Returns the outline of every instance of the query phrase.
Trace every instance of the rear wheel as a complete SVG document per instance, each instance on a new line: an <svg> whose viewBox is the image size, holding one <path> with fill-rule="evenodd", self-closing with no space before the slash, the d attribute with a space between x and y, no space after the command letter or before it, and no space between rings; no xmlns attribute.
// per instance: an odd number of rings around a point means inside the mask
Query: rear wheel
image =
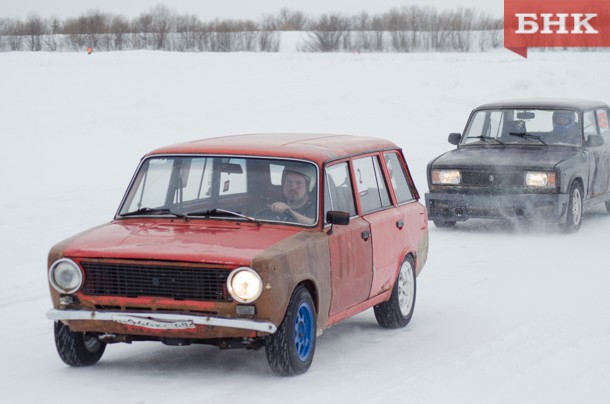
<svg viewBox="0 0 610 404"><path fill-rule="evenodd" d="M403 261L390 298L387 302L382 303L374 307L375 316L379 325L385 328L401 328L406 326L411 320L414 310L416 295L416 280L415 269L413 259L409 256Z"/></svg>
<svg viewBox="0 0 610 404"><path fill-rule="evenodd" d="M58 321L54 322L54 334L57 351L62 361L71 366L78 367L93 365L100 360L105 350L106 343L101 341L96 335L85 333L70 331L69 327Z"/></svg>
<svg viewBox="0 0 610 404"><path fill-rule="evenodd" d="M282 376L291 376L305 373L309 368L313 359L316 342L316 312L314 303L308 290L302 286L298 286L292 294L285 317L275 333L266 337L265 344L267 359L273 372Z"/></svg>
<svg viewBox="0 0 610 404"><path fill-rule="evenodd" d="M583 191L581 185L577 182L573 182L570 188L566 219L566 223L559 226L564 233L573 233L578 231L582 223L583 203Z"/></svg>

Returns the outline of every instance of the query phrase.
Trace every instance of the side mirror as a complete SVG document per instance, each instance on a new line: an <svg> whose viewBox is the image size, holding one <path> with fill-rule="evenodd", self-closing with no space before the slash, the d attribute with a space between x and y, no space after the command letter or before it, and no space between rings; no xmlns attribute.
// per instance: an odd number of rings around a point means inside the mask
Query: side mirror
<svg viewBox="0 0 610 404"><path fill-rule="evenodd" d="M448 141L450 144L457 145L459 144L462 138L462 135L459 133L450 133L448 139Z"/></svg>
<svg viewBox="0 0 610 404"><path fill-rule="evenodd" d="M591 147L596 147L604 145L604 140L602 136L603 135L596 135L593 134L589 135L587 140L585 143L586 146Z"/></svg>
<svg viewBox="0 0 610 404"><path fill-rule="evenodd" d="M328 211L326 215L326 221L331 224L336 225L348 225L350 221L350 215L348 212L336 211Z"/></svg>

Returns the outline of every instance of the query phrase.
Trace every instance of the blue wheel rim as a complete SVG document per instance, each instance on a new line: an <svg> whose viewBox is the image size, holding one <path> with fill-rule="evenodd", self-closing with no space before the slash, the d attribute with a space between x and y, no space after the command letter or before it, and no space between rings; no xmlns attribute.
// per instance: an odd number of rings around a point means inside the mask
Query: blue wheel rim
<svg viewBox="0 0 610 404"><path fill-rule="evenodd" d="M294 340L295 348L298 358L302 361L306 361L311 355L313 348L314 326L313 313L311 307L305 302L299 306L295 320L294 327Z"/></svg>

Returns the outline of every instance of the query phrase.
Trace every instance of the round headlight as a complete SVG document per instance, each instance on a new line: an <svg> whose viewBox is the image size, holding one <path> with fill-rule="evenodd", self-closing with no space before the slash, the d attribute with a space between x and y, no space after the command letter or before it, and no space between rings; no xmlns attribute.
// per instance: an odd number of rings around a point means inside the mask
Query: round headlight
<svg viewBox="0 0 610 404"><path fill-rule="evenodd" d="M81 270L76 263L69 259L64 258L56 261L52 264L49 273L49 279L52 286L60 293L74 293L81 287L83 278Z"/></svg>
<svg viewBox="0 0 610 404"><path fill-rule="evenodd" d="M237 301L241 303L250 303L256 300L262 294L262 281L260 277L253 269L246 267L240 267L231 272L227 280L227 288L232 297Z"/></svg>

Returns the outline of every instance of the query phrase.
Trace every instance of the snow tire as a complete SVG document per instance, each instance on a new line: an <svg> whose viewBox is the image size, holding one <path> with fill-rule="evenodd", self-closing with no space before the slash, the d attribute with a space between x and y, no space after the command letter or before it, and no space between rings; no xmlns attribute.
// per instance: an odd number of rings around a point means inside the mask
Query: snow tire
<svg viewBox="0 0 610 404"><path fill-rule="evenodd" d="M68 326L57 320L54 324L54 332L56 348L59 355L63 362L70 366L79 367L94 365L101 359L106 347L106 343L100 340L97 336L79 332L71 332Z"/></svg>
<svg viewBox="0 0 610 404"><path fill-rule="evenodd" d="M566 223L560 225L561 231L565 233L574 233L578 231L582 224L583 208L583 193L582 186L576 181L571 184L569 195L569 199L567 208Z"/></svg>
<svg viewBox="0 0 610 404"><path fill-rule="evenodd" d="M266 337L265 342L266 353L269 365L274 373L281 376L292 376L304 373L310 368L313 359L316 343L316 312L313 300L308 290L303 286L297 286L292 295L285 316L276 332Z"/></svg>
<svg viewBox="0 0 610 404"><path fill-rule="evenodd" d="M378 324L382 327L392 329L405 327L410 321L413 315L416 297L416 278L414 262L412 258L408 255L403 262L400 269L389 300L374 307L374 311Z"/></svg>
<svg viewBox="0 0 610 404"><path fill-rule="evenodd" d="M456 221L446 220L434 220L433 222L436 228L450 228L455 226L456 225Z"/></svg>

